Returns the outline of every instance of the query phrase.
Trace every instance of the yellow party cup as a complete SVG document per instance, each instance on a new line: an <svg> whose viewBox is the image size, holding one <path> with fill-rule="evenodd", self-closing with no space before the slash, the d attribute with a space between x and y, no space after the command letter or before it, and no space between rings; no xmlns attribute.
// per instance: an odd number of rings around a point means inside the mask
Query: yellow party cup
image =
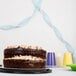
<svg viewBox="0 0 76 76"><path fill-rule="evenodd" d="M73 64L72 53L66 52L65 54L64 52L63 63L63 67L66 67L66 65L71 64Z"/></svg>

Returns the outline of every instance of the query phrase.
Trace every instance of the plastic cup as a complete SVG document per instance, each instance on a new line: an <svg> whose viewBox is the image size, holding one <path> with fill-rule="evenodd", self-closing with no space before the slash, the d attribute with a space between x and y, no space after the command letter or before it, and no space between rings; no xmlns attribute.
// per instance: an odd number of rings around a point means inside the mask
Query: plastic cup
<svg viewBox="0 0 76 76"><path fill-rule="evenodd" d="M47 55L47 60L46 65L50 67L55 67L56 65L55 53L53 52L48 52Z"/></svg>
<svg viewBox="0 0 76 76"><path fill-rule="evenodd" d="M73 53L73 63L76 64L76 53Z"/></svg>
<svg viewBox="0 0 76 76"><path fill-rule="evenodd" d="M72 54L68 52L69 53L64 53L63 62L63 67L66 67L66 65L71 64L73 64Z"/></svg>
<svg viewBox="0 0 76 76"><path fill-rule="evenodd" d="M56 67L60 68L64 66L61 65L63 65L63 61L62 54L56 54Z"/></svg>

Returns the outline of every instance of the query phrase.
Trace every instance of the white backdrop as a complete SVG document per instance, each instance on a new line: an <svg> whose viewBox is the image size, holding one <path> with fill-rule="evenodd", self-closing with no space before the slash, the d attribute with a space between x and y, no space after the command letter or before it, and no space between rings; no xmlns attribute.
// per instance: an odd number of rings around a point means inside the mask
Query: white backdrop
<svg viewBox="0 0 76 76"><path fill-rule="evenodd" d="M67 51L65 47L57 38L53 31L44 21L40 13L37 13L35 17L26 25L23 27L17 29L6 31L0 30L0 63L2 63L3 53L6 46L11 45L37 45L42 47L48 51L53 51L57 53L61 53L61 54ZM76 48L76 33L75 35L76 31L76 0L43 0L41 7L42 9L46 11L46 12L49 16L51 19L51 23L57 27L59 29L63 36L65 40L69 42L74 48L75 50ZM19 22L25 18L29 17L32 14L34 7L32 3L32 0L0 0L0 25L8 24L12 24L15 25Z"/></svg>

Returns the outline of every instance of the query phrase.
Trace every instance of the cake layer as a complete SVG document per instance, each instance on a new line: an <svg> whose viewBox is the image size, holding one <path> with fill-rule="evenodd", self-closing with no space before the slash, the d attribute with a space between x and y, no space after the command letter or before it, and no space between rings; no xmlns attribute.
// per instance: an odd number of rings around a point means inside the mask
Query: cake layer
<svg viewBox="0 0 76 76"><path fill-rule="evenodd" d="M26 55L30 55L43 58L45 59L46 57L46 51L42 49L37 47L36 48L26 47L28 48L24 47L17 46L19 47L6 48L4 51L4 58L14 57L16 55L24 55L22 56Z"/></svg>
<svg viewBox="0 0 76 76"><path fill-rule="evenodd" d="M47 60L42 58L29 55L30 56L26 55L25 56L19 55L21 56L16 56L9 58L4 58L4 60L13 60L11 59L18 60L29 60L37 62L41 61L42 62Z"/></svg>
<svg viewBox="0 0 76 76"><path fill-rule="evenodd" d="M45 61L41 61L37 62L38 61L25 60L23 60L19 59L21 60L17 59L12 59L6 60L4 59L3 61L5 69L6 68L45 68L46 62Z"/></svg>

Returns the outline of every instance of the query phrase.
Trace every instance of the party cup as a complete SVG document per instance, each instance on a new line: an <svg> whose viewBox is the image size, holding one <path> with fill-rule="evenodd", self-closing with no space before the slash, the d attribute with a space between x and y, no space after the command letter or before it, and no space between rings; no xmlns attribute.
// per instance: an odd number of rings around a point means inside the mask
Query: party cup
<svg viewBox="0 0 76 76"><path fill-rule="evenodd" d="M66 65L71 64L73 64L72 54L68 52L69 53L64 53L63 62L63 67L66 67Z"/></svg>
<svg viewBox="0 0 76 76"><path fill-rule="evenodd" d="M56 65L55 53L53 52L48 52L47 55L47 60L46 65L50 67L55 67Z"/></svg>
<svg viewBox="0 0 76 76"><path fill-rule="evenodd" d="M58 54L57 52L56 57L56 67L60 68L63 67L63 58L62 54Z"/></svg>

